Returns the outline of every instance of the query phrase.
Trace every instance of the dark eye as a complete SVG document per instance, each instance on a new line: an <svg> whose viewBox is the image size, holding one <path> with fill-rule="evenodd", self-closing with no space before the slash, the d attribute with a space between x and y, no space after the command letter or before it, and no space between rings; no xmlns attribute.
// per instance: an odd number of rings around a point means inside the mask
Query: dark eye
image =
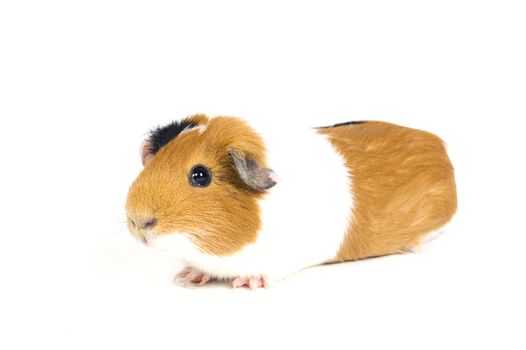
<svg viewBox="0 0 526 350"><path fill-rule="evenodd" d="M211 182L212 175L210 171L210 170L203 166L199 165L193 167L190 173L189 180L190 180L190 184L195 187L204 187L208 186Z"/></svg>

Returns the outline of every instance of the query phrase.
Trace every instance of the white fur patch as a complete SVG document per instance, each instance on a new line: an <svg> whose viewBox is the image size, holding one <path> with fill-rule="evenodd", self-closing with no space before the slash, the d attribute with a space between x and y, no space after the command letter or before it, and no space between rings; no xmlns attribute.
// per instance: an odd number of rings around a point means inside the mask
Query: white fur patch
<svg viewBox="0 0 526 350"><path fill-rule="evenodd" d="M255 128L262 134L268 149L268 164L276 173L279 181L260 202L263 227L258 234L256 242L245 247L239 252L227 257L219 257L202 253L191 240L191 236L181 233L159 236L151 245L170 252L184 260L189 265L214 276L225 278L252 275L263 275L272 278L281 278L307 267L325 262L334 258L341 245L348 226L353 204L349 172L341 155L337 153L325 136L317 134L316 130L307 128L297 131L297 127L288 132L274 129L268 132Z"/></svg>
<svg viewBox="0 0 526 350"><path fill-rule="evenodd" d="M198 125L194 126L188 125L180 134L180 135L185 133L193 131L198 131L200 135L201 134L207 129L207 125Z"/></svg>

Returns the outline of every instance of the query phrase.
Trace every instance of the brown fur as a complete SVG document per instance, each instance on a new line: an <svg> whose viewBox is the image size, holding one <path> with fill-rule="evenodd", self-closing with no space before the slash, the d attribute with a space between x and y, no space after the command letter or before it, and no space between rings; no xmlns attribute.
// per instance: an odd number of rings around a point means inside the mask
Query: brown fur
<svg viewBox="0 0 526 350"><path fill-rule="evenodd" d="M450 221L457 208L456 191L453 168L448 157L442 140L430 133L382 122L370 122L357 125L320 129L319 133L328 135L331 143L344 157L351 174L355 206L352 213L351 223L343 243L335 261L344 261L403 252L412 249L420 243L424 235L438 229Z"/></svg>
<svg viewBox="0 0 526 350"><path fill-rule="evenodd" d="M209 118L197 114L192 120L207 128L202 134L197 129L182 133L163 147L147 161L143 171L132 185L128 194L127 210L130 216L139 221L155 218L157 222L154 231L157 235L187 232L204 252L222 256L233 254L247 244L254 242L261 226L258 201L265 193L247 185L238 175L232 156L250 159L263 169L266 165L266 151L261 137L240 119L225 117ZM362 124L319 129L319 133L328 135L331 143L344 157L351 174L355 206L352 213L350 224L343 243L334 262L358 259L402 252L412 249L420 243L424 235L440 228L450 220L456 210L456 192L453 169L441 140L430 133L381 122L367 122ZM188 178L190 170L199 163L212 170L212 182L209 187L197 188L191 186ZM129 218L130 231L141 239L145 233L143 229L133 227Z"/></svg>
<svg viewBox="0 0 526 350"><path fill-rule="evenodd" d="M247 156L261 166L265 166L265 148L260 137L241 120L227 117L217 117L210 120L201 114L190 118L201 125L206 125L207 129L201 135L198 130L182 133L159 150L147 164L129 190L127 205L127 212L137 220L156 218L157 224L154 231L158 235L180 232L189 233L200 248L205 252L217 255L228 255L238 251L245 245L254 241L260 226L258 200L264 194L245 185L236 173L235 167L228 153L232 149ZM207 188L194 188L189 183L189 173L194 166L202 164L212 170L212 183ZM141 239L145 230L133 228L129 217L128 224L131 231Z"/></svg>

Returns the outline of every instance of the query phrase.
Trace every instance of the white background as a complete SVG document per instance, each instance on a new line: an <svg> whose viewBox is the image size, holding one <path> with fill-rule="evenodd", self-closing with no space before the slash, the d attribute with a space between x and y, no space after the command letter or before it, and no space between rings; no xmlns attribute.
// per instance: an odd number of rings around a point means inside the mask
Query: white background
<svg viewBox="0 0 526 350"><path fill-rule="evenodd" d="M526 14L521 1L369 1L324 2L172 1L1 1L0 6L0 121L1 143L0 348L104 348L301 348L307 346L325 349L423 348L427 349L464 348L525 349L525 212L524 129L526 86ZM299 127L330 124L349 120L378 119L432 131L446 140L456 170L459 194L459 214L441 236L415 253L309 269L265 291L232 290L219 284L200 289L184 289L170 284L178 266L169 258L136 244L125 230L123 206L128 187L140 170L138 148L144 134L152 127L197 112L235 115L251 119L264 118L278 127L283 120L296 121Z"/></svg>

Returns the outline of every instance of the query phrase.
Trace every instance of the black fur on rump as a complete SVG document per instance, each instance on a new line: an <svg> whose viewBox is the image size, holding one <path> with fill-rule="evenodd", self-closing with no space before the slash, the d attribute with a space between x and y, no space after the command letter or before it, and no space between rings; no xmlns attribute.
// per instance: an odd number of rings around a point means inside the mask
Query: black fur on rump
<svg viewBox="0 0 526 350"><path fill-rule="evenodd" d="M315 129L323 129L339 127L341 126L356 125L365 123L365 121L351 121L347 122L339 123L333 125L327 126L318 127Z"/></svg>
<svg viewBox="0 0 526 350"><path fill-rule="evenodd" d="M194 121L188 119L184 119L180 121L174 121L167 125L163 127L159 126L151 131L148 138L149 144L149 152L152 154L156 154L160 149L178 136L182 132L186 129L192 128L198 125L198 123Z"/></svg>

